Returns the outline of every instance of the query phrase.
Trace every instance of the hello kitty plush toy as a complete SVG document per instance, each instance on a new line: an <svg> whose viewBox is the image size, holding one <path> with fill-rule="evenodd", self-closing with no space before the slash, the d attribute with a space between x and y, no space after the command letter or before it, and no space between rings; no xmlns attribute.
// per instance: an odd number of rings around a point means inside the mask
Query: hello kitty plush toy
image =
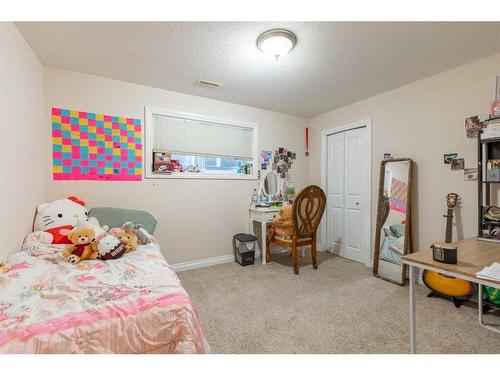
<svg viewBox="0 0 500 375"><path fill-rule="evenodd" d="M67 236L70 230L78 224L87 221L88 216L88 212L85 207L86 203L72 196L67 198L54 201L50 203L43 203L37 206L37 211L34 223L34 231L44 231L50 233L53 238L51 244L71 244L71 240Z"/></svg>

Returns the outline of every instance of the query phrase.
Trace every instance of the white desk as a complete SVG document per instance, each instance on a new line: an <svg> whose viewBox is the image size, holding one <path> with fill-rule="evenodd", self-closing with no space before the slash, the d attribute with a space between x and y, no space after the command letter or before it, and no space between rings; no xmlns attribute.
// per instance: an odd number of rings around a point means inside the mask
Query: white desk
<svg viewBox="0 0 500 375"><path fill-rule="evenodd" d="M277 215L280 208L256 208L252 206L249 209L249 233L254 234L254 222L259 222L261 225L261 232L260 241L261 245L260 247L262 263L264 266L266 263L266 242L267 224L273 221Z"/></svg>
<svg viewBox="0 0 500 375"><path fill-rule="evenodd" d="M432 250L428 249L403 256L403 263L409 265L409 279L410 292L409 296L410 314L410 334L411 352L416 354L416 305L415 290L416 274L417 268L424 269L440 273L445 275L463 279L478 284L479 294L479 321L480 325L490 330L500 333L499 328L485 323L483 319L482 296L482 285L489 286L496 288L500 288L500 282L482 279L477 277L476 273L494 262L500 262L500 244L488 242L480 241L475 238L471 238L454 243L458 248L458 264L446 264L434 261L432 257ZM449 308L455 308L451 303Z"/></svg>

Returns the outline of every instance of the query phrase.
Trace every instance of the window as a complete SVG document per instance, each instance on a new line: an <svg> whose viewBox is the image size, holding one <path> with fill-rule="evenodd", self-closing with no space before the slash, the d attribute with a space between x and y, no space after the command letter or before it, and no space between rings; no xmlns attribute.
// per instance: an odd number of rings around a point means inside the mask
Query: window
<svg viewBox="0 0 500 375"><path fill-rule="evenodd" d="M171 154L171 160L178 160L184 168L189 168L189 166L196 166L200 169L200 173L206 174L223 175L229 174L232 175L245 175L244 169L246 164L252 164L252 160L240 160L236 159L207 156L201 156L178 154Z"/></svg>
<svg viewBox="0 0 500 375"><path fill-rule="evenodd" d="M211 119L193 115L172 112L150 108L146 108L146 133L145 138L146 178L228 178L255 179L256 175L257 145L257 129L255 125L230 121Z"/></svg>

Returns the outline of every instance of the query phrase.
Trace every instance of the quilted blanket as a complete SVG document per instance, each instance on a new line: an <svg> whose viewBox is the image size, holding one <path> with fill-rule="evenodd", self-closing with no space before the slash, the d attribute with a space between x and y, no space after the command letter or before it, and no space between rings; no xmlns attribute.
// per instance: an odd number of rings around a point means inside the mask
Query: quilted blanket
<svg viewBox="0 0 500 375"><path fill-rule="evenodd" d="M202 330L201 323L196 310L176 275L171 269L155 243L139 246L137 250L126 254L120 259L104 261L83 261L76 265L67 263L62 256L60 247L42 243L36 232L28 236L21 252L15 254L8 259L8 272L0 273L0 353L209 353L210 349Z"/></svg>

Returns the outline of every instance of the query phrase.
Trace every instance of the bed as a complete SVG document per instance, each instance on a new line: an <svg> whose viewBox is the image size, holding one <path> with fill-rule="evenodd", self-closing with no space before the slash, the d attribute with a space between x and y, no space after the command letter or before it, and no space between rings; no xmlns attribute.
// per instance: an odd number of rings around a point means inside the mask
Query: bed
<svg viewBox="0 0 500 375"><path fill-rule="evenodd" d="M159 245L154 242L139 246L137 250L126 254L122 258L108 261L95 260L82 262L76 265L68 263L60 253L65 246L43 243L43 232L34 232L26 238L22 250L9 258L8 263L10 270L0 274L0 353L210 353L210 348L205 338L197 311L173 270L169 266L160 251Z"/></svg>
<svg viewBox="0 0 500 375"><path fill-rule="evenodd" d="M389 227L385 227L382 229L383 241L381 246L380 255L380 259L384 260L397 265L402 265L402 258L404 250L405 229L404 224L396 224Z"/></svg>

